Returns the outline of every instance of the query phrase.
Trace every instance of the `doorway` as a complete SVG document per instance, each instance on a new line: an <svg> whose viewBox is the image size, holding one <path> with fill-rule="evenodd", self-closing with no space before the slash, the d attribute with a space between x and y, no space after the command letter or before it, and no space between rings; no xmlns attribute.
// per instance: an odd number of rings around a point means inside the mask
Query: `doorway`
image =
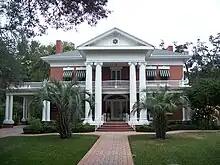
<svg viewBox="0 0 220 165"><path fill-rule="evenodd" d="M112 95L112 96L106 99L105 102L105 106L107 118L108 121L124 121L126 116L126 114L128 110L128 102L127 98L126 98L122 96L121 95L117 96Z"/></svg>

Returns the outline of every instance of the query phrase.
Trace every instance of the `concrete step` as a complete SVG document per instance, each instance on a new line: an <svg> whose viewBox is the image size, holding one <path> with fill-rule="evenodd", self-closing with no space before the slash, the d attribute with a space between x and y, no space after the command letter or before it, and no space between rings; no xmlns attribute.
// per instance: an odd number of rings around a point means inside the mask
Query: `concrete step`
<svg viewBox="0 0 220 165"><path fill-rule="evenodd" d="M101 127L97 129L97 131L104 132L123 132L130 131L134 131L133 128L130 127L127 123L123 122L107 122L105 123L101 126Z"/></svg>

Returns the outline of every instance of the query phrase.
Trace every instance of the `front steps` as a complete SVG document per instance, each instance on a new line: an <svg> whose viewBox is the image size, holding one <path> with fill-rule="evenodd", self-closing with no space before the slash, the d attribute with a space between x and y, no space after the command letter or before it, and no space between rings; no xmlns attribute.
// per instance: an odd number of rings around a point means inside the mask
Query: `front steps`
<svg viewBox="0 0 220 165"><path fill-rule="evenodd" d="M121 132L134 131L133 128L130 127L127 123L123 122L107 122L105 123L100 127L97 129L97 131L102 132Z"/></svg>

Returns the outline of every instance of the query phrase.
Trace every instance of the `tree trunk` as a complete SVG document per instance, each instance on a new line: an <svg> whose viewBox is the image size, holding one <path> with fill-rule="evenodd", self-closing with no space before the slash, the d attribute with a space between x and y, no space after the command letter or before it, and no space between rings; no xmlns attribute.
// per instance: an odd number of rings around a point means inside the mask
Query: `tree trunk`
<svg viewBox="0 0 220 165"><path fill-rule="evenodd" d="M161 114L157 116L154 120L154 125L156 134L156 138L159 139L165 139L166 137L167 120L167 119L165 114Z"/></svg>
<svg viewBox="0 0 220 165"><path fill-rule="evenodd" d="M58 131L60 135L61 140L62 139L66 139L71 138L72 133L71 135L71 133L70 122L68 118L69 118L68 113L65 112L65 110L58 110L58 119L57 117L58 122L57 120L58 126Z"/></svg>

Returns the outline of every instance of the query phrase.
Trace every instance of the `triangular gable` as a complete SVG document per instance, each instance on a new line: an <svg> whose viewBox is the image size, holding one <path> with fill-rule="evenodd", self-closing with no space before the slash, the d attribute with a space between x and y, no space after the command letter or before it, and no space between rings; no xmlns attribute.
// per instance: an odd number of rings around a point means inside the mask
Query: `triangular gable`
<svg viewBox="0 0 220 165"><path fill-rule="evenodd" d="M101 34L94 38L84 43L77 47L99 46L143 46L150 47L154 48L154 46L136 37L121 30L117 28L114 28L106 32ZM115 44L114 41L119 43L117 43ZM119 41L116 41L117 40Z"/></svg>

